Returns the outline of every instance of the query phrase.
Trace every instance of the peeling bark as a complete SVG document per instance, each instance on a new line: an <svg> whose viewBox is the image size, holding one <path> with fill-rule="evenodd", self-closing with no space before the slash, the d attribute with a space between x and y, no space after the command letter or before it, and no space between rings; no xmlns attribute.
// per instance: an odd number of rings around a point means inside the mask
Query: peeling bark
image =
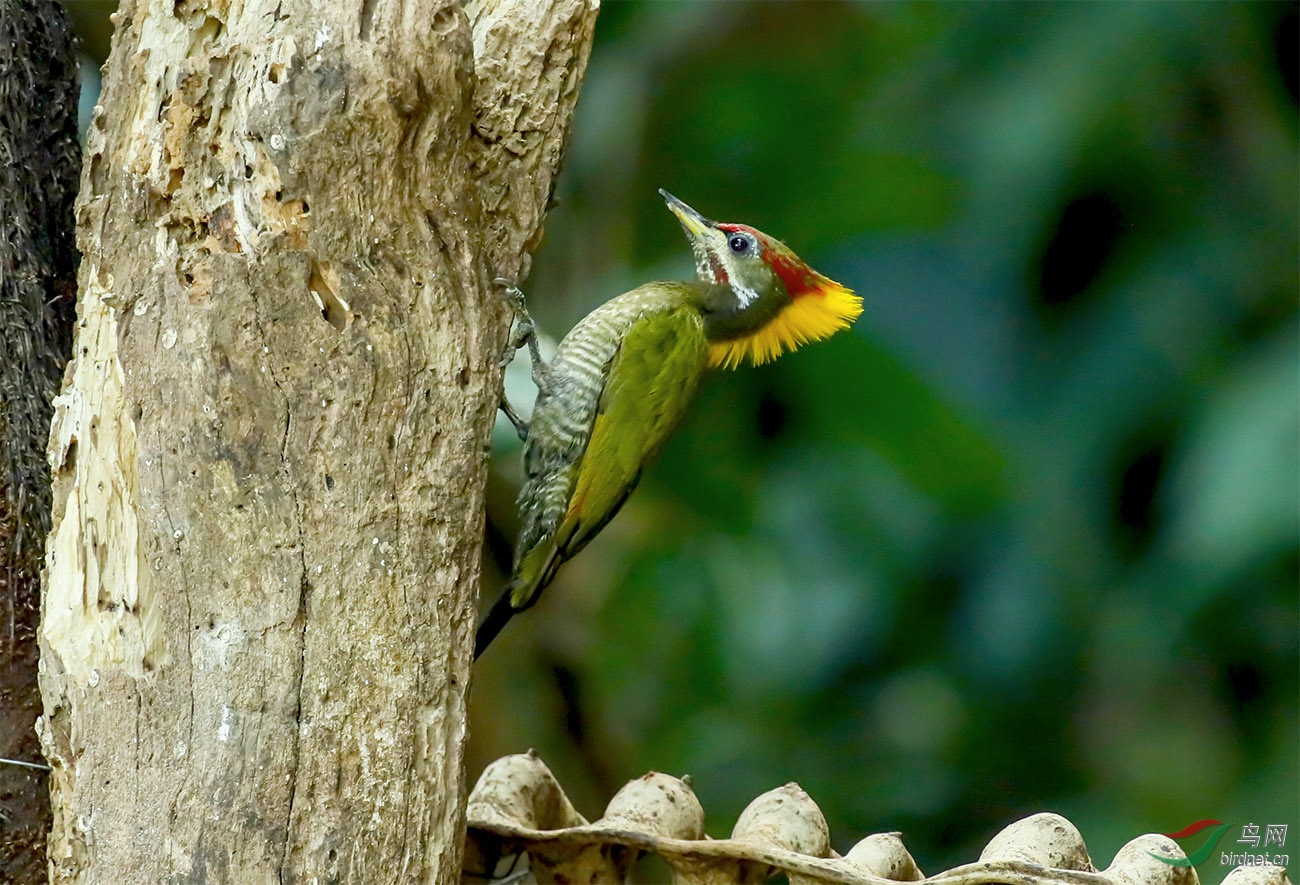
<svg viewBox="0 0 1300 885"><path fill-rule="evenodd" d="M121 5L102 98L87 144L76 220L83 257L74 355L50 437L55 499L42 620L42 745L53 766L52 878L57 881L453 881L458 875L464 813L462 758L489 435L498 397L507 314L490 281L519 276L536 241L589 49L596 8L593 0L493 3L276 0L129 0Z"/></svg>

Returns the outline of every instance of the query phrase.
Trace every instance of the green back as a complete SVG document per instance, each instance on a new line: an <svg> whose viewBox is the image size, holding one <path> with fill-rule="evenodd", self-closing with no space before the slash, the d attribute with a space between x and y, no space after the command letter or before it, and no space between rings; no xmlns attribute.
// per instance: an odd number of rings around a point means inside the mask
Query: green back
<svg viewBox="0 0 1300 885"><path fill-rule="evenodd" d="M657 455L688 409L707 365L708 347L699 310L691 303L650 304L629 321L603 375L604 383L598 393L598 401L582 451L554 479L565 484L568 504L554 531L547 532L520 551L511 597L515 608L526 607L550 580L561 563L577 553L615 514L636 485L644 468Z"/></svg>

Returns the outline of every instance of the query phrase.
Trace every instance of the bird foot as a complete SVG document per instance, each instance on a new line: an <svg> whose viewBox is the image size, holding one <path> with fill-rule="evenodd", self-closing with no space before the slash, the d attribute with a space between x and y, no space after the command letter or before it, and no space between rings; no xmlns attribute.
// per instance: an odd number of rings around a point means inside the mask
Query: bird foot
<svg viewBox="0 0 1300 885"><path fill-rule="evenodd" d="M536 328L531 316L527 309L525 296L519 288L504 278L496 278L494 282L505 287L505 294L511 305L514 314L513 327L502 356L500 364L503 368L512 362L518 350L526 345L529 347L534 364L540 362L540 354L537 348Z"/></svg>
<svg viewBox="0 0 1300 885"><path fill-rule="evenodd" d="M532 365L532 376L535 382L544 377L547 366L541 358L535 324L527 309L525 297L522 291L508 280L499 277L493 282L506 288L505 293L514 313L513 327L501 357L500 364L503 369L513 361L519 349L527 345ZM528 440L529 424L520 417L503 392L500 403L500 409L512 424L521 440Z"/></svg>

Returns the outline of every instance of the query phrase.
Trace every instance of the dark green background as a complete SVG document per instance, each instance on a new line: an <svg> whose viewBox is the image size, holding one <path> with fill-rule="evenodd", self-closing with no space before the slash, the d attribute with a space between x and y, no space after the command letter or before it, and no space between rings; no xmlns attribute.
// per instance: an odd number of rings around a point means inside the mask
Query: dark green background
<svg viewBox="0 0 1300 885"><path fill-rule="evenodd" d="M617 521L562 573L538 607L512 623L475 672L470 777L495 755L536 747L589 818L624 781L651 769L691 774L716 837L757 793L795 779L820 803L841 853L867 832L899 830L927 873L972 860L997 829L1036 810L1055 810L1077 823L1101 867L1135 834L1177 830L1197 819L1290 824L1289 851L1300 849L1298 687L1300 562L1299 147L1295 4L1061 4L610 3L604 6L563 176L527 291L541 326L557 337L598 302L646 280L692 272L684 237L654 191L661 185L715 219L748 222L786 241L815 267L866 296L866 312L852 331L761 368L715 375L688 423ZM518 453L502 432L490 528L497 561L509 556ZM1218 882L1217 852L1201 878Z"/></svg>

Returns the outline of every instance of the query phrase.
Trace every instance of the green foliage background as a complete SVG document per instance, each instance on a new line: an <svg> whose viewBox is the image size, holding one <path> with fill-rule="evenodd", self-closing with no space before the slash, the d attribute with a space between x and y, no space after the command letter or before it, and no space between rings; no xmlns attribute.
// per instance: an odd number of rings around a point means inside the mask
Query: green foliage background
<svg viewBox="0 0 1300 885"><path fill-rule="evenodd" d="M554 211L527 290L541 326L558 336L596 303L648 279L690 275L690 253L654 189L663 186L715 219L754 223L866 298L866 312L852 331L766 366L712 377L689 423L606 534L566 568L538 607L511 625L475 671L470 777L497 755L535 747L590 818L623 782L649 769L691 774L717 837L753 796L795 779L824 809L840 852L869 832L899 830L927 873L972 860L1000 827L1035 810L1054 809L1077 823L1102 867L1128 838L1205 819L1299 825L1300 561L1300 150L1297 146L1296 4L1044 4L632 3L606 2ZM509 558L518 452L502 432L490 528L497 565Z"/></svg>

